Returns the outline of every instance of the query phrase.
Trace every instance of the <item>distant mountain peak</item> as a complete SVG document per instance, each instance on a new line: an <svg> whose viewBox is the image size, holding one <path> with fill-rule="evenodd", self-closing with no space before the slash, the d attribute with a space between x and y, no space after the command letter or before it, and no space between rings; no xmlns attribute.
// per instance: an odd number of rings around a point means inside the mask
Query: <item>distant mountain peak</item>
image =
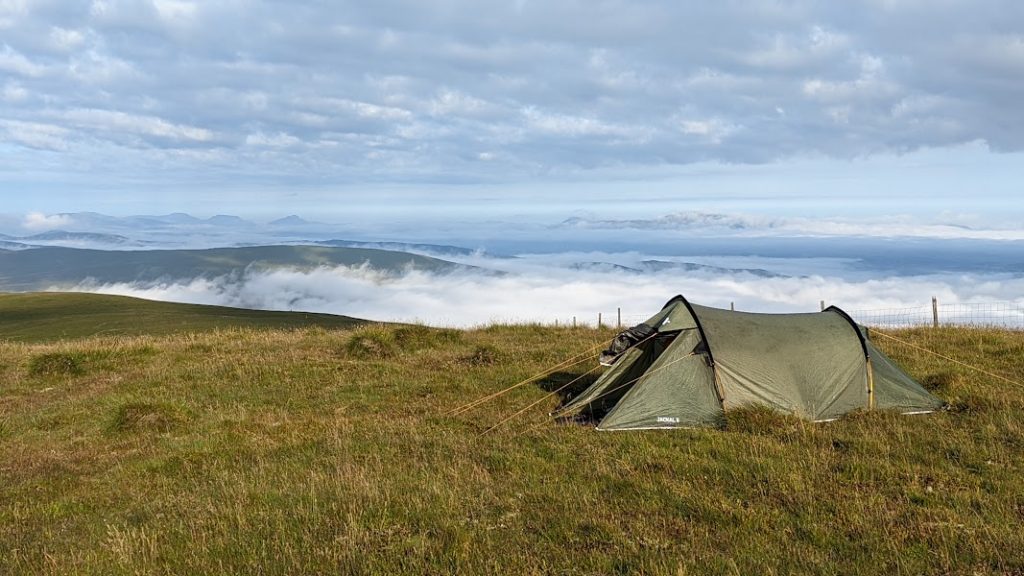
<svg viewBox="0 0 1024 576"><path fill-rule="evenodd" d="M230 226L248 225L250 223L237 216L220 214L209 218L205 221L211 224Z"/></svg>
<svg viewBox="0 0 1024 576"><path fill-rule="evenodd" d="M201 222L201 220L189 214L181 212L175 212L164 216L160 216L156 218L165 222L182 224L191 223L196 223Z"/></svg>
<svg viewBox="0 0 1024 576"><path fill-rule="evenodd" d="M268 224L272 226L285 226L308 225L312 223L294 214L268 222Z"/></svg>

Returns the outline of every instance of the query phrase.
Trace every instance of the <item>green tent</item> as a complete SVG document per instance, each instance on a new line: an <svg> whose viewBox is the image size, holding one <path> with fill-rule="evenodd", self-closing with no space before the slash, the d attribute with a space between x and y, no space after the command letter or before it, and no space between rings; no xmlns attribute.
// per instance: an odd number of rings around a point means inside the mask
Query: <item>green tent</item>
<svg viewBox="0 0 1024 576"><path fill-rule="evenodd" d="M612 366L592 385L562 407L557 413L585 411L602 416L597 429L606 430L722 426L725 410L754 405L764 406L815 421L828 421L855 410L890 409L906 414L932 412L944 404L927 391L873 345L866 332L843 311L833 306L820 313L788 314L760 314L730 311L691 304L681 296L676 296L648 321L621 334L602 360Z"/></svg>

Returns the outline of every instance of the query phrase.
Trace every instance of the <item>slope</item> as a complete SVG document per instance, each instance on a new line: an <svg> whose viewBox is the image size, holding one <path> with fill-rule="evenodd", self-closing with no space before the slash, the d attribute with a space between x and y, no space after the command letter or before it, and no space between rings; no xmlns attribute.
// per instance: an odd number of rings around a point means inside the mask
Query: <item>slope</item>
<svg viewBox="0 0 1024 576"><path fill-rule="evenodd" d="M318 326L325 328L349 328L366 321L348 317L322 314L249 310L216 306L196 305L149 301L131 297L76 293L21 293L17 294L0 294L0 339L27 342L40 342L63 339L73 339L99 335L162 335L187 332L203 332L216 329L238 328L283 329Z"/></svg>

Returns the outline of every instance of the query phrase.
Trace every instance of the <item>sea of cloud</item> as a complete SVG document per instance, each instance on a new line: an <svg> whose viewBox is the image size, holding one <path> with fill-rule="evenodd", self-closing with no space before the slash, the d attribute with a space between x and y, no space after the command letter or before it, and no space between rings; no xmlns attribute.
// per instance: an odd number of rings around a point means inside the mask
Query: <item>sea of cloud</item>
<svg viewBox="0 0 1024 576"><path fill-rule="evenodd" d="M641 274L610 270L581 270L569 268L557 260L546 262L538 257L499 262L506 272L474 271L440 274L411 270L397 276L361 267L323 267L310 270L281 269L269 271L249 271L240 275L144 284L79 285L78 290L178 302L221 305L256 309L322 312L385 321L420 322L437 326L469 327L498 322L570 323L575 317L579 323L594 324L601 313L605 322L614 322L620 309L625 324L637 323L657 311L672 295L685 294L693 303L758 312L809 312L818 310L821 300L865 316L885 310L929 307L933 295L943 304L982 302L1012 302L1024 308L1024 277L1008 274L944 274L913 276L872 277L844 275L836 266L830 274L764 277L741 271L668 272Z"/></svg>

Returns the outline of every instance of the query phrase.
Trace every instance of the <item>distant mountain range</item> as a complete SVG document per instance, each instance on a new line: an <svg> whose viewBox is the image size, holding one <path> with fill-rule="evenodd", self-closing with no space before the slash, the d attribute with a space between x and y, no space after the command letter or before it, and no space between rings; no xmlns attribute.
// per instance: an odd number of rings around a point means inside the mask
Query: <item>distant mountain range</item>
<svg viewBox="0 0 1024 576"><path fill-rule="evenodd" d="M143 246L144 244L122 235L86 232L70 232L62 230L54 230L26 236L20 236L0 235L0 249L17 250L23 250L57 244L65 246L70 245L75 246L102 245L110 247L121 246L127 247L132 246Z"/></svg>
<svg viewBox="0 0 1024 576"><path fill-rule="evenodd" d="M77 248L110 249L167 248L172 249L210 247L252 247L270 245L312 245L335 247L368 248L407 252L440 257L465 257L484 254L479 251L458 246L408 242L337 239L339 232L337 225L307 220L297 215L291 215L264 223L258 223L233 215L218 215L203 219L184 213L116 217L94 212L59 213L60 229L28 235L0 234L0 249L20 250L45 246L60 246Z"/></svg>
<svg viewBox="0 0 1024 576"><path fill-rule="evenodd" d="M231 274L240 274L252 269L310 269L321 266L365 266L375 271L390 274L400 274L410 269L424 270L434 273L445 273L472 268L435 258L400 252L373 249L307 246L263 246L255 247L196 250L157 250L113 251L51 247L43 247L26 250L0 250L0 291L26 291L69 288L85 283L105 284L118 283L151 283L219 277Z"/></svg>
<svg viewBox="0 0 1024 576"><path fill-rule="evenodd" d="M381 241L357 241L333 239L314 243L320 245L338 247L350 247L379 249L415 253L424 253L432 256L453 257L485 256L493 258L512 258L509 256L497 255L478 250L455 246L434 244Z"/></svg>
<svg viewBox="0 0 1024 576"><path fill-rule="evenodd" d="M655 260L644 260L633 266L627 266L605 262L585 262L575 263L570 266L571 269L601 272L621 272L639 274L655 273L668 271L675 272L702 272L720 274L734 274L743 273L764 278L770 278L785 277L785 275L774 273L764 269L742 268L729 268L686 262L678 262Z"/></svg>

